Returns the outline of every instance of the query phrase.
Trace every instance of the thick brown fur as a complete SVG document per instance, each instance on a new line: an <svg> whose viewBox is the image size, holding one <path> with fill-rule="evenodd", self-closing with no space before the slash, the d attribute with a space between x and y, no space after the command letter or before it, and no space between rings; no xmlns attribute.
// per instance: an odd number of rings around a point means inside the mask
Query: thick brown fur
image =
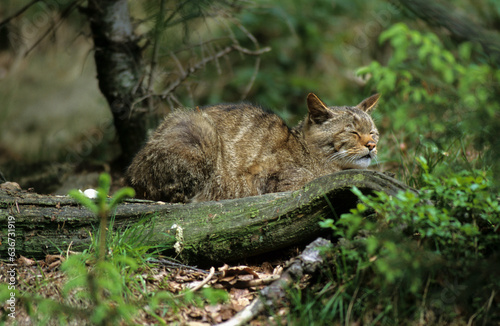
<svg viewBox="0 0 500 326"><path fill-rule="evenodd" d="M276 115L249 104L221 104L191 111L177 111L169 115L158 128L141 151L135 157L127 172L128 179L140 198L173 202L203 201L236 198L297 189L315 178L345 169L366 168L376 156L376 146L379 137L377 129L369 114L378 102L379 94L373 95L354 107L327 107L315 94L311 93L307 96L308 115L292 130Z"/></svg>

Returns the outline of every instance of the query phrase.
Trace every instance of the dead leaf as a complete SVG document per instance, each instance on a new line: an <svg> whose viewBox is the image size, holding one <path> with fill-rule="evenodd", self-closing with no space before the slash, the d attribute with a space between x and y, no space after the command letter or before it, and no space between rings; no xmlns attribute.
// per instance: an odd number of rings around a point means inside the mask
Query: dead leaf
<svg viewBox="0 0 500 326"><path fill-rule="evenodd" d="M55 261L50 264L48 266L49 269L52 270L58 267L62 264L62 261Z"/></svg>
<svg viewBox="0 0 500 326"><path fill-rule="evenodd" d="M159 282L163 280L164 278L168 278L169 274L164 270L154 274L143 274L143 277L149 281L152 282Z"/></svg>
<svg viewBox="0 0 500 326"><path fill-rule="evenodd" d="M223 321L230 319L235 313L235 312L232 308L228 307L223 307L220 312L219 315Z"/></svg>
<svg viewBox="0 0 500 326"><path fill-rule="evenodd" d="M242 310L253 300L254 294L252 293L247 289L242 289L232 288L229 293L231 298L231 304L233 309L237 312L241 311Z"/></svg>
<svg viewBox="0 0 500 326"><path fill-rule="evenodd" d="M18 264L22 266L32 266L36 264L36 261L32 259L29 259L21 255L20 256L18 259Z"/></svg>
<svg viewBox="0 0 500 326"><path fill-rule="evenodd" d="M46 263L50 265L52 263L56 261L60 261L62 262L66 259L63 256L59 255L46 255L45 260Z"/></svg>
<svg viewBox="0 0 500 326"><path fill-rule="evenodd" d="M247 274L249 274L253 276L253 278L259 278L259 275L251 268L247 266L242 265L242 266L231 267L229 268L224 268L226 265L222 267L225 269L220 268L219 271L222 272L219 277L219 279L222 279L233 276L237 276Z"/></svg>

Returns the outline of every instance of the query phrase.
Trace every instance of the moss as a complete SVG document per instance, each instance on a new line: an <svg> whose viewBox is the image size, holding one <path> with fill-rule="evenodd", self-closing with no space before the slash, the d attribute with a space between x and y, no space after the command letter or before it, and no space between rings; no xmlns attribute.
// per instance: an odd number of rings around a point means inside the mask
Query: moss
<svg viewBox="0 0 500 326"><path fill-rule="evenodd" d="M179 224L184 230L183 250L180 257L189 263L232 260L285 247L311 238L321 233L318 223L322 218L334 215L327 198L338 214L349 211L357 203L349 188L355 185L368 191L383 190L392 195L407 188L395 180L376 172L351 170L319 178L298 191L205 203L160 205L153 203L129 203L120 205L116 210L115 227L124 227L144 218L156 216L154 223L145 223L144 227L151 232L150 244L167 243L172 240L172 224ZM51 251L57 252L52 243L62 249L73 240L72 248L81 248L89 243L88 232L98 222L90 213L69 201L60 201L37 195L33 197L19 198L9 197L11 201L18 199L22 214L16 213L20 233L36 231L36 236L25 237L23 248L19 247L18 254L38 256L45 255L45 248L47 244L51 246ZM11 202L9 207L0 209L0 222L17 209ZM0 255L5 254L5 247L0 245ZM37 205L38 201L43 205Z"/></svg>

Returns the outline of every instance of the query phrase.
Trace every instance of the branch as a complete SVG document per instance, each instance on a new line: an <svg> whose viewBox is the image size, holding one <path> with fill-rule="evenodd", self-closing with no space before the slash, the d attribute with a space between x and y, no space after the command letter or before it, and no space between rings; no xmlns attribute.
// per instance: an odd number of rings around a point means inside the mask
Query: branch
<svg viewBox="0 0 500 326"><path fill-rule="evenodd" d="M13 19L21 15L26 11L32 6L38 2L42 1L40 0L32 0L32 1L23 7L15 13L9 17L0 22L0 29L6 25Z"/></svg>
<svg viewBox="0 0 500 326"><path fill-rule="evenodd" d="M188 293L193 293L199 290L200 289L210 281L215 274L215 268L213 267L211 267L208 276L188 292L185 292L175 295L174 298L179 298L184 296Z"/></svg>
<svg viewBox="0 0 500 326"><path fill-rule="evenodd" d="M160 0L160 10L158 11L156 24L154 32L153 49L151 57L151 62L149 75L148 79L147 94L152 94L153 84L153 77L155 68L156 68L159 50L159 37L161 26L161 15L163 15L165 0ZM152 101L149 101L150 110L152 111Z"/></svg>
<svg viewBox="0 0 500 326"><path fill-rule="evenodd" d="M271 50L271 47L266 47L259 50L254 51L247 49L235 44L227 47L213 55L209 57L204 58L196 64L185 70L181 68L181 75L178 79L171 83L169 87L165 91L160 94L161 98L164 99L178 87L191 75L195 72L203 68L206 64L210 62L218 59L234 51L238 51L239 52L247 55L258 56Z"/></svg>
<svg viewBox="0 0 500 326"><path fill-rule="evenodd" d="M59 28L66 17L76 8L77 8L78 3L82 2L84 0L74 0L61 14L60 20L56 22L51 25L34 44L26 51L25 56L29 56L27 55L35 48L51 33L55 31Z"/></svg>
<svg viewBox="0 0 500 326"><path fill-rule="evenodd" d="M248 95L257 77L258 72L260 67L260 61L261 63L260 56L256 58L256 60L253 73L243 93L242 92L241 100L245 99ZM254 35L249 32L245 27L238 22L237 21L237 25L242 32L246 34L246 35L254 44L256 48L257 52L260 48L259 44L257 40Z"/></svg>

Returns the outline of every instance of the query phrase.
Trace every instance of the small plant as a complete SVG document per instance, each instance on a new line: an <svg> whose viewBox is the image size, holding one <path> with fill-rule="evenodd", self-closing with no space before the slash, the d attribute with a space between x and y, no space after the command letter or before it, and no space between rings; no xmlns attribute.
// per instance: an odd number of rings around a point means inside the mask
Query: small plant
<svg viewBox="0 0 500 326"><path fill-rule="evenodd" d="M474 170L455 173L451 172L439 177L430 174L427 160L421 156L418 161L423 186L418 193L413 191L402 192L395 196L390 196L382 191L368 197L355 187L353 191L361 201L350 213L342 215L338 221L326 220L321 226L331 228L340 239L337 248L331 253L333 269L327 279L332 283L319 290L321 299L313 315L321 313L330 320L339 319L344 322L363 319L363 323L399 324L402 320L423 322L432 316L443 322L450 322L455 318L473 318L477 321L499 320L500 316L491 306L493 299L500 289L500 283L494 271L498 266L498 254L500 239L500 206L488 173ZM321 309L325 305L332 306L331 310L325 311Z"/></svg>
<svg viewBox="0 0 500 326"><path fill-rule="evenodd" d="M83 254L72 255L62 264L61 268L69 278L62 290L63 301L58 301L43 297L37 294L17 293L18 297L25 307L33 322L39 325L43 325L57 320L59 324L65 324L72 320L84 321L99 325L116 324L118 320L130 321L138 308L125 299L124 293L128 293L124 278L128 273L122 274L123 266L132 271L136 270L138 266L135 260L125 255L118 255L111 260L106 260L106 233L108 218L112 211L124 198L135 196L132 188L122 188L109 200L108 195L111 181L109 174L101 174L95 202L78 191L71 191L70 195L76 199L100 218L100 227L97 238L92 239L98 241L97 263L90 271L86 264L93 259L94 255L87 250ZM7 293L7 289L0 288L0 298ZM77 300L78 305L68 304ZM133 225L130 229L136 229Z"/></svg>
<svg viewBox="0 0 500 326"><path fill-rule="evenodd" d="M149 318L153 318L160 324L165 325L178 311L192 305L201 306L207 303L214 304L228 300L228 294L221 289L203 288L199 294L187 289L177 296L168 291L157 290L153 292L148 287L151 266L147 260L168 246L171 250L173 243L154 245L145 245L147 239L155 228L151 225L145 228L145 224L154 223L154 217L142 220L119 231L113 229L114 220L113 216L108 220L113 211L124 198L133 195L133 190L129 188L119 189L112 198L108 198L110 183L109 175L101 174L95 200L87 197L79 191L71 191L71 196L99 217L100 223L98 231L92 235L92 242L87 250L80 254L71 255L60 267L68 279L61 288L61 300L45 298L37 294L17 293L32 321L38 325L44 325L52 323L67 324L75 321L81 324L103 325L134 324L139 311L143 310ZM0 285L0 299L9 296L10 292L7 288ZM157 286L161 288L169 288L168 277Z"/></svg>
<svg viewBox="0 0 500 326"><path fill-rule="evenodd" d="M78 190L70 190L69 195L74 198L100 218L99 247L98 256L101 261L105 259L106 252L106 232L109 216L112 210L122 201L126 198L135 196L135 191L129 187L119 189L109 201L108 198L111 181L110 175L106 173L102 173L99 178L96 200L94 201Z"/></svg>

